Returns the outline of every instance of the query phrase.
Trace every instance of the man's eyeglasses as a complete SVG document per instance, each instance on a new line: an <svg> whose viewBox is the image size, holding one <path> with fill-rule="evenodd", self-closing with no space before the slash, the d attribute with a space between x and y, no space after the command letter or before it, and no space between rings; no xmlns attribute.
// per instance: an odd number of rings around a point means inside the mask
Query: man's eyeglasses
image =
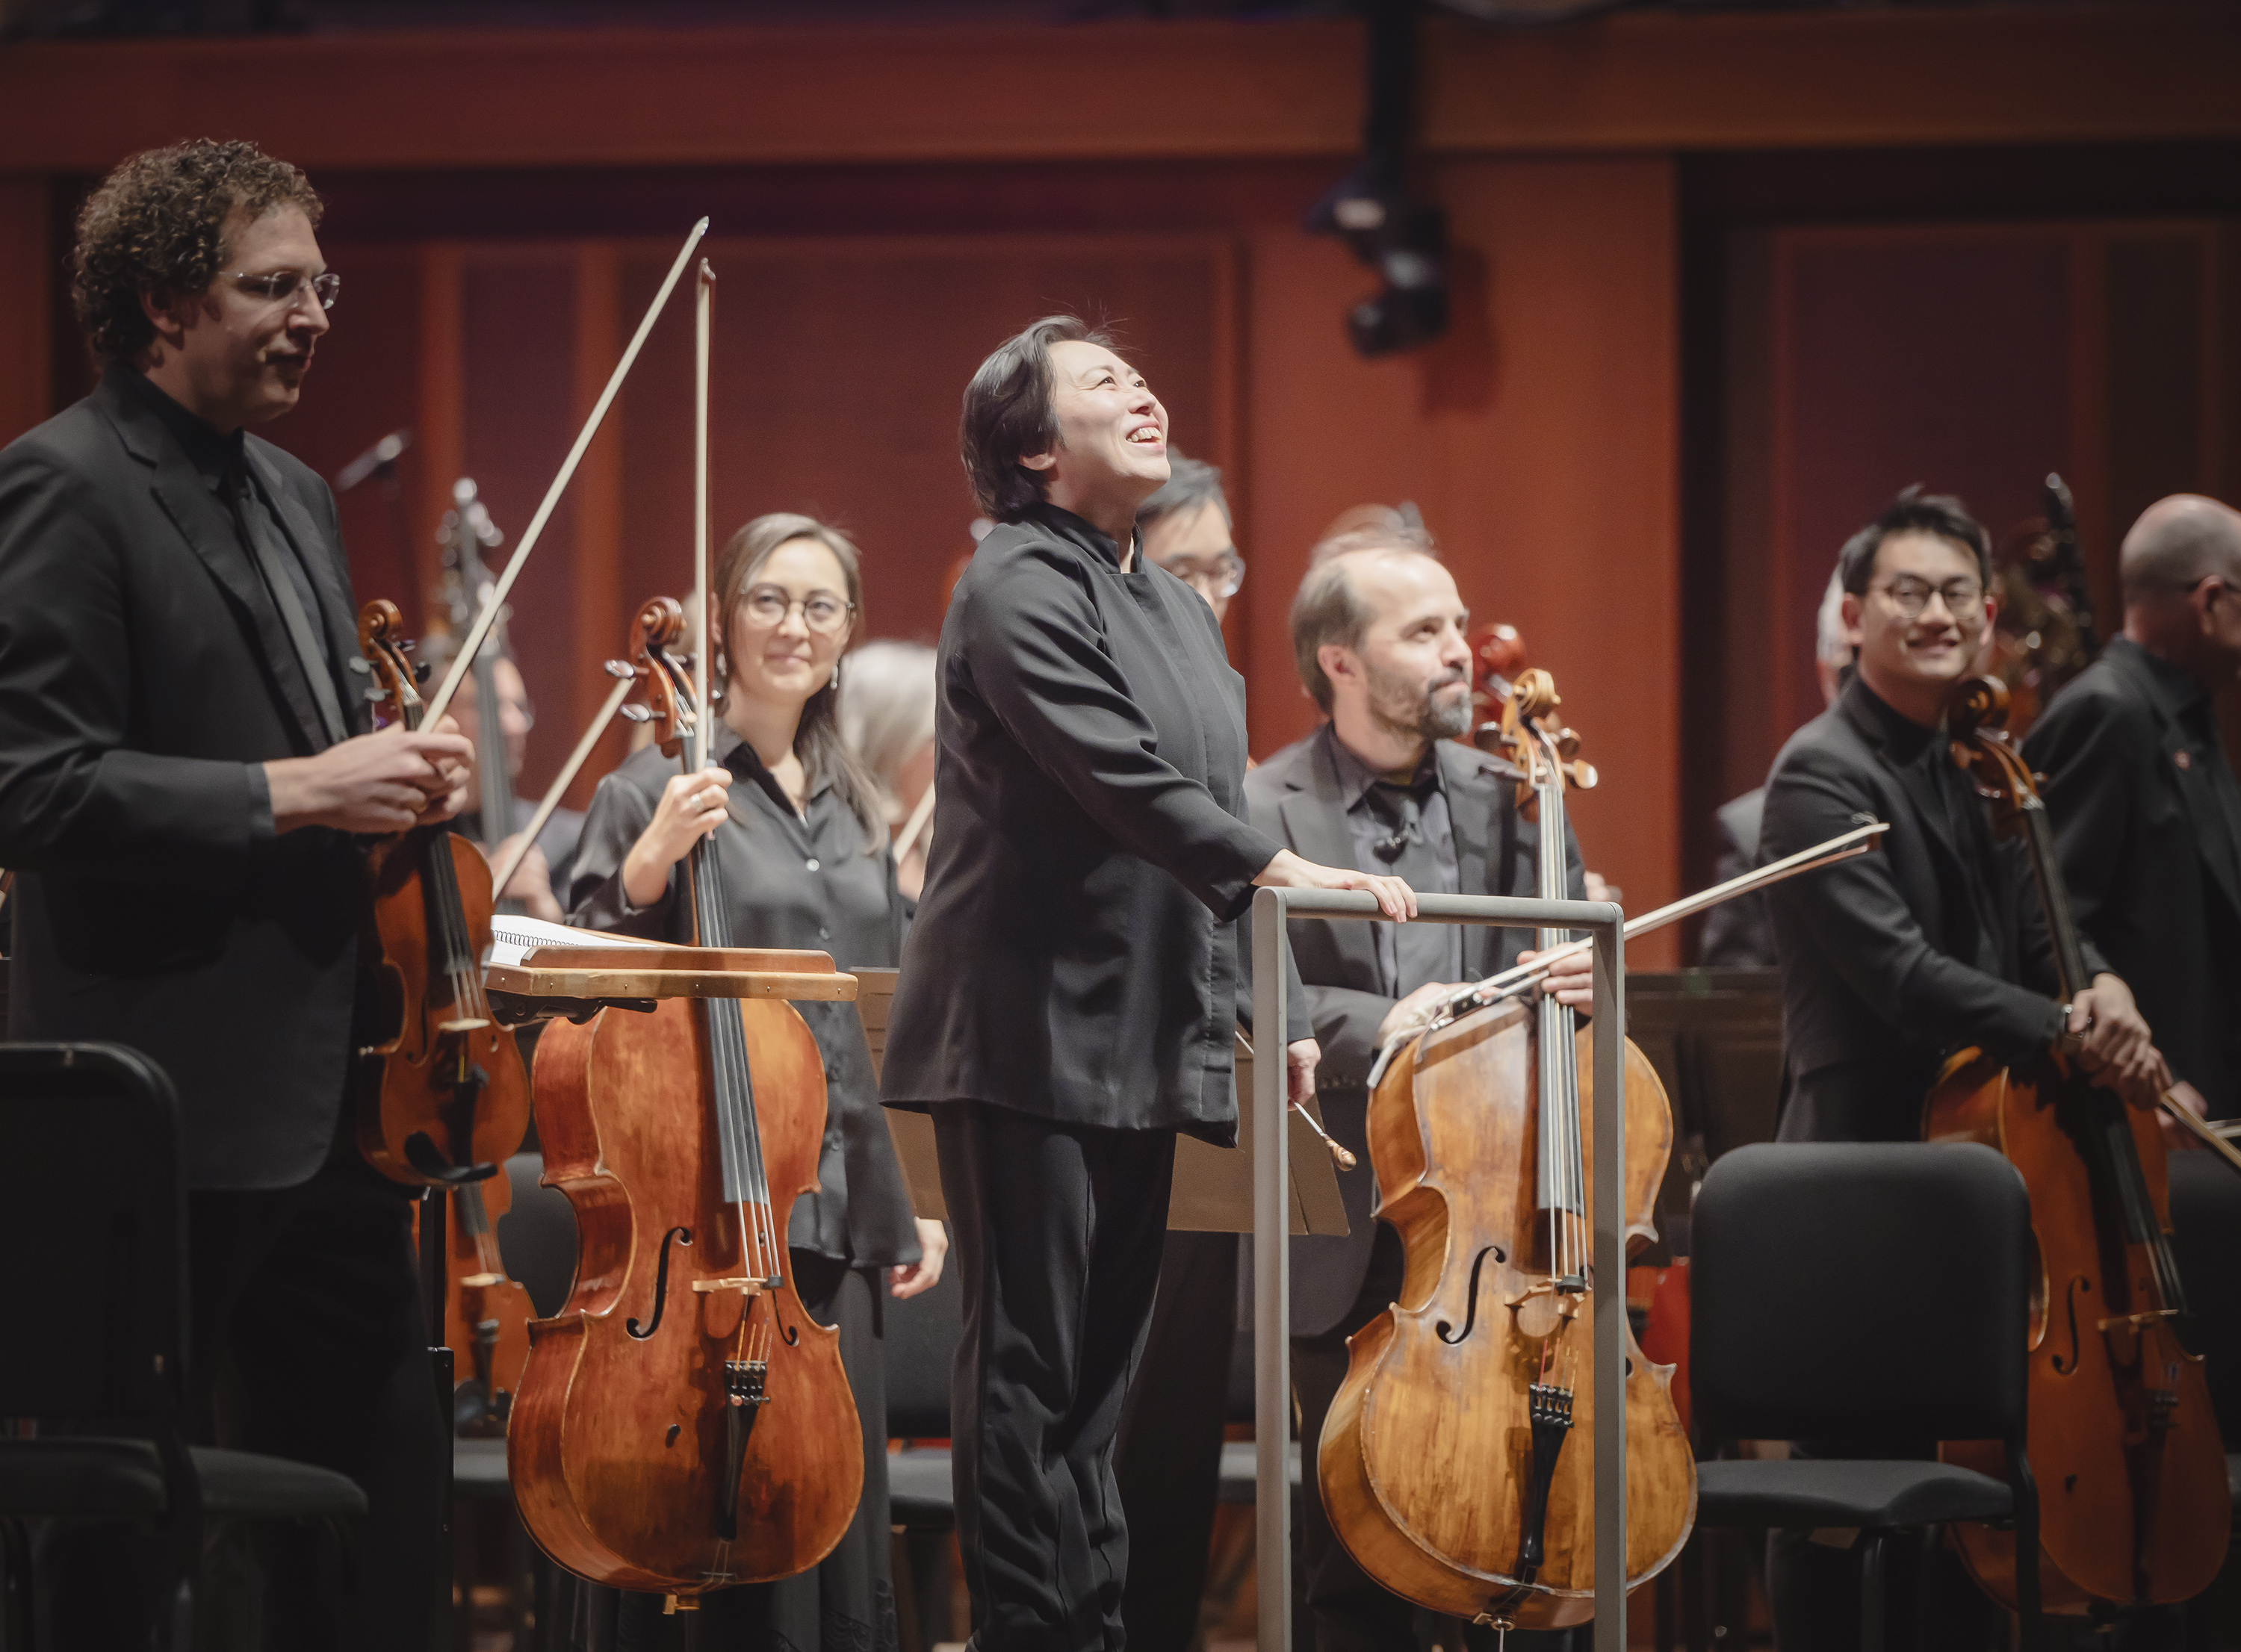
<svg viewBox="0 0 2241 1652"><path fill-rule="evenodd" d="M1161 566L1195 589L1216 600L1228 600L1241 588L1247 565L1234 550L1210 557L1181 556L1162 563Z"/></svg>
<svg viewBox="0 0 2241 1652"><path fill-rule="evenodd" d="M1908 576L1893 579L1881 589L1901 616L1910 622L1919 618L1934 595L1942 599L1948 612L1958 625L1966 626L1981 622L1984 585L1974 578L1957 578L1936 585Z"/></svg>
<svg viewBox="0 0 2241 1652"><path fill-rule="evenodd" d="M340 286L340 275L330 271L312 278L298 271L284 270L258 274L231 272L229 277L244 294L274 304L294 304L307 287L323 311L333 309Z"/></svg>
<svg viewBox="0 0 2241 1652"><path fill-rule="evenodd" d="M855 605L830 592L817 592L799 599L775 585L758 585L747 592L741 606L751 623L762 628L775 628L783 624L792 608L800 606L805 625L813 633L830 636L846 627Z"/></svg>

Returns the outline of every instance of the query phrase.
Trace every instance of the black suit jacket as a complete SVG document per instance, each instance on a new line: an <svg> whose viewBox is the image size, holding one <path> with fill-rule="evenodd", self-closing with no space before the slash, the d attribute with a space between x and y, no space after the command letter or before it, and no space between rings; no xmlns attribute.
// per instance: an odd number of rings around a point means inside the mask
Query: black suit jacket
<svg viewBox="0 0 2241 1652"><path fill-rule="evenodd" d="M1349 1230L1345 1235L1293 1239L1292 1331L1297 1336L1333 1331L1353 1315L1371 1262L1377 1229L1366 1134L1367 1075L1377 1053L1377 1030L1396 1000L1383 993L1372 926L1363 921L1294 918L1288 926L1321 1053L1316 1089L1326 1127L1360 1159L1359 1168L1339 1175ZM1539 828L1517 818L1515 769L1450 740L1436 745L1455 843L1459 893L1522 896L1536 892ZM1357 866L1337 771L1321 731L1277 752L1246 778L1245 793L1253 823L1305 859L1334 866ZM1534 945L1534 931L1468 926L1462 930L1464 973L1473 980L1499 972ZM1584 868L1575 840L1568 845L1570 893L1584 899Z"/></svg>
<svg viewBox="0 0 2241 1652"><path fill-rule="evenodd" d="M2048 776L2041 791L2052 820L2075 919L2128 984L2176 1075L2194 1084L2208 1100L2212 1118L2241 1115L2241 870L2222 810L2229 809L2205 753L2192 752L2178 712L2199 694L2183 675L2121 636L2058 695L2030 732L2024 754Z"/></svg>
<svg viewBox="0 0 2241 1652"><path fill-rule="evenodd" d="M0 451L0 863L17 869L10 1032L17 1039L115 1040L144 1050L169 1072L182 1100L188 1183L197 1188L278 1187L308 1180L327 1155L345 1091L362 892L362 856L350 837L318 827L276 837L262 761L311 754L325 743L317 706L273 604L232 523L146 397L114 366L90 396ZM330 653L342 662L355 655L354 605L330 491L316 474L276 447L251 437L245 455L312 576Z"/></svg>
<svg viewBox="0 0 2241 1652"><path fill-rule="evenodd" d="M928 869L890 1015L882 1085L888 1103L916 1107L969 1098L1076 1125L1184 1130L1225 1146L1235 1140L1232 1044L1242 974L1235 926L1277 845L1246 822L1241 786L1246 759L1243 679L1230 667L1212 611L1187 585L1141 557L1123 573L1114 543L1072 514L1047 506L984 538L954 592L937 652L937 790Z"/></svg>
<svg viewBox="0 0 2241 1652"><path fill-rule="evenodd" d="M2058 1030L2053 954L2023 844L1994 841L1982 809L1967 810L1965 841L1957 841L1941 795L1916 753L1943 736L1907 724L1856 678L1830 708L1799 730L1784 746L1769 773L1760 841L1763 859L1778 859L1874 819L1890 823L1878 852L1779 883L1767 893L1783 970L1786 1094L1783 1140L1918 1140L1923 1094L1946 1053L1971 1044L2008 1060L2040 1048ZM2089 946L2088 964L2097 972L2107 966Z"/></svg>

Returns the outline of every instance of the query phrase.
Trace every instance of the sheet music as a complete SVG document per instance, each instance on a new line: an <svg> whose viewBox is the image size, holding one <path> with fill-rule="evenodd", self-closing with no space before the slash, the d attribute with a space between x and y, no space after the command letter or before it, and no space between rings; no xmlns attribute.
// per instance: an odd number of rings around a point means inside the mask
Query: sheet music
<svg viewBox="0 0 2241 1652"><path fill-rule="evenodd" d="M549 922L524 915L501 914L492 918L492 943L484 965L521 966L528 952L545 946L591 947L659 944L632 936L600 932Z"/></svg>

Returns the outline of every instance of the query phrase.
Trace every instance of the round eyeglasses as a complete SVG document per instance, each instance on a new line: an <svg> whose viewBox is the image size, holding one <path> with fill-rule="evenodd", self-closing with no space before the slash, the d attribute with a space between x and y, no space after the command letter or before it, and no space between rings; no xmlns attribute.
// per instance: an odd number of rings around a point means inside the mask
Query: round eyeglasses
<svg viewBox="0 0 2241 1652"><path fill-rule="evenodd" d="M796 598L776 585L758 585L748 590L740 605L749 622L761 628L775 628L783 624L792 609L800 607L805 625L813 633L829 636L846 627L856 605L828 592L814 592L803 598Z"/></svg>
<svg viewBox="0 0 2241 1652"><path fill-rule="evenodd" d="M1241 557L1233 550L1208 557L1180 556L1162 563L1161 566L1214 600L1227 600L1239 592L1245 576L1246 565Z"/></svg>
<svg viewBox="0 0 2241 1652"><path fill-rule="evenodd" d="M1903 575L1888 582L1881 590L1899 614L1910 622L1921 617L1933 595L1940 598L1957 624L1966 626L1981 621L1984 585L1974 578L1963 577L1936 584Z"/></svg>

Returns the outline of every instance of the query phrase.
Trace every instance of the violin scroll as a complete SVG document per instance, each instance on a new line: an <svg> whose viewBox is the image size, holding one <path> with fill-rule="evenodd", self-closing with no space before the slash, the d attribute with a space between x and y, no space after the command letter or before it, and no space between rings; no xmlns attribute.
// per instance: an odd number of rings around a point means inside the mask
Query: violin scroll
<svg viewBox="0 0 2241 1652"><path fill-rule="evenodd" d="M671 651L686 635L686 619L682 606L674 598L659 595L647 599L633 619L631 651L634 672L645 683L648 707L644 718L653 726L654 740L665 756L674 757L698 725L698 708L692 704L688 679Z"/></svg>
<svg viewBox="0 0 2241 1652"><path fill-rule="evenodd" d="M426 668L406 657L414 645L405 635L402 613L391 600L377 598L365 604L360 612L358 632L360 650L375 681L367 698L388 708L389 715L376 718L384 726L402 720L409 729L419 726L423 702L418 689Z"/></svg>

